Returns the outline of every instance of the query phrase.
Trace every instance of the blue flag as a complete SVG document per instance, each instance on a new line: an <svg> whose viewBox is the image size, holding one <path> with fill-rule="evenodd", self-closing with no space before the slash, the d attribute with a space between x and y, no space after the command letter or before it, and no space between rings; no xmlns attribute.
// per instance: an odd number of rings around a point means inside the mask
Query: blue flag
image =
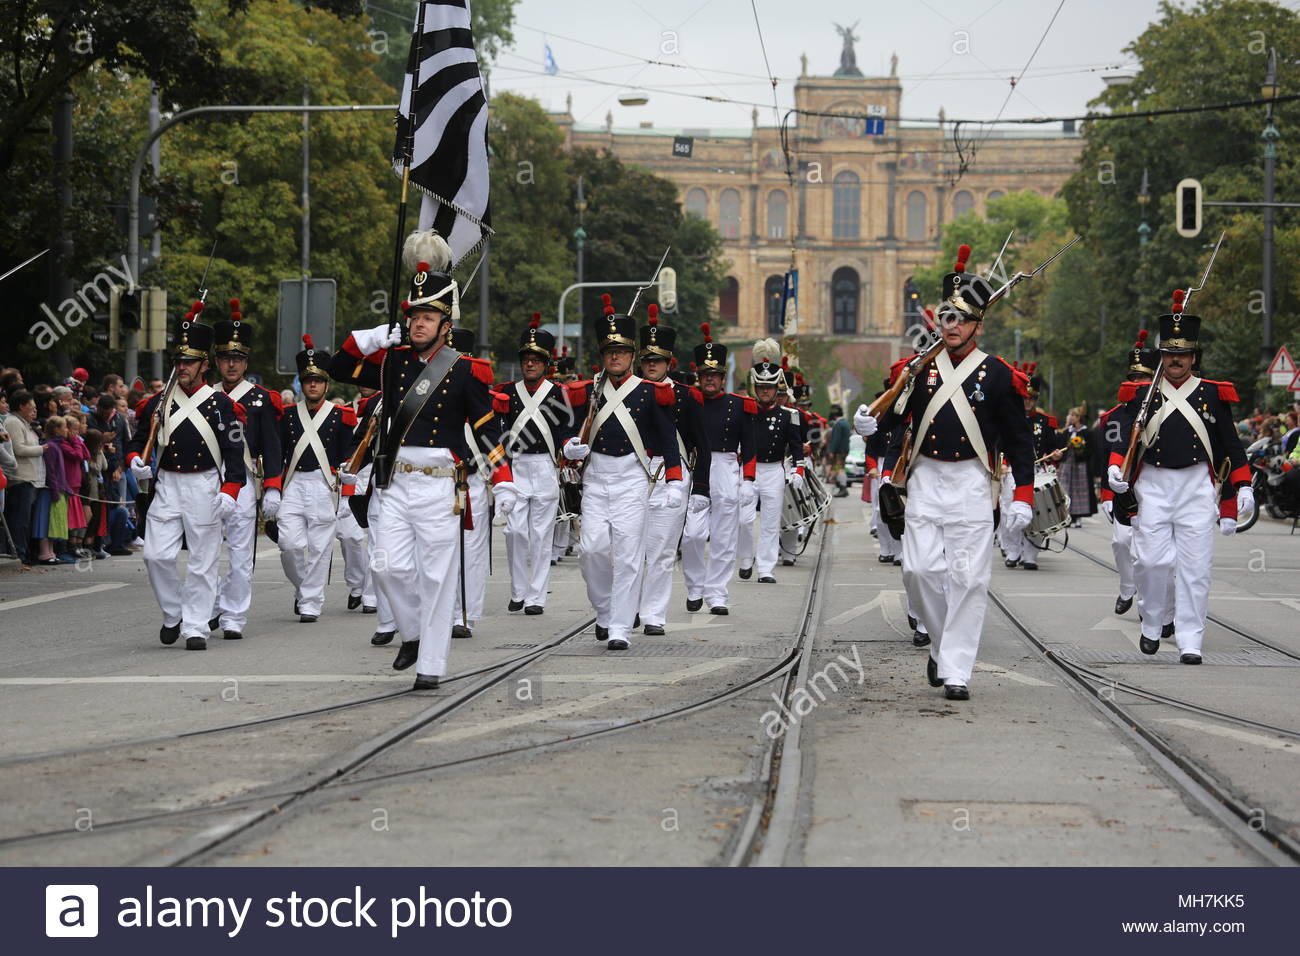
<svg viewBox="0 0 1300 956"><path fill-rule="evenodd" d="M554 75L558 72L558 68L549 44L544 44L544 69L547 74Z"/></svg>

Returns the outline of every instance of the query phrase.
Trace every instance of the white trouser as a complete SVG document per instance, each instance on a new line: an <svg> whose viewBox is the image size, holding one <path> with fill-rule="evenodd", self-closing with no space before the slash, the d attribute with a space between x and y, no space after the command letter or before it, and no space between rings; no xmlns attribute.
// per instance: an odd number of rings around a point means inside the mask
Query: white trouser
<svg viewBox="0 0 1300 956"><path fill-rule="evenodd" d="M989 475L981 462L974 459L950 463L919 455L907 481L906 532L903 536L903 577L910 604L932 638L930 652L945 683L968 685L978 649L987 602L993 544Z"/></svg>
<svg viewBox="0 0 1300 956"><path fill-rule="evenodd" d="M155 495L148 511L143 557L151 584L162 613L164 626L181 625L181 636L206 638L218 580L217 568L222 538L222 527L216 512L216 499L221 484L218 469L192 473L159 471L155 484ZM187 574L183 587L177 563L183 536L188 549Z"/></svg>
<svg viewBox="0 0 1300 956"><path fill-rule="evenodd" d="M671 599L673 572L679 542L686 519L689 494L685 494L680 506L674 509L652 507L647 517L644 576L640 586L641 595L639 612L642 624L664 626ZM657 481L652 494L652 502L657 505L661 504L666 494L667 482ZM661 474L663 459L655 456L650 463L650 472ZM691 486L690 474L684 471L682 488L687 491Z"/></svg>
<svg viewBox="0 0 1300 956"><path fill-rule="evenodd" d="M511 461L511 468L519 497L507 518L506 531L507 556L510 568L511 600L524 602L526 606L545 606L550 570L551 551L559 498L558 474L554 461L546 454L520 454Z"/></svg>
<svg viewBox="0 0 1300 956"><path fill-rule="evenodd" d="M417 675L440 676L446 673L458 571L457 561L460 517L453 513L455 502L455 480L450 477L434 477L415 472L395 472L388 488L375 490L380 500L377 518L370 523L381 546L371 558L379 590L387 597L404 642L418 640ZM447 449L402 448L397 459L417 466L452 467L454 458Z"/></svg>
<svg viewBox="0 0 1300 956"><path fill-rule="evenodd" d="M581 567L590 601L596 612L596 623L608 629L610 638L628 640L639 601L638 589L644 554L643 544L649 505L647 475L636 454L612 457L592 452L584 469Z"/></svg>
<svg viewBox="0 0 1300 956"><path fill-rule="evenodd" d="M486 479L477 471L467 476L469 499L474 528L464 532L464 573L465 605L463 618L471 628L482 616L489 570L489 535L491 523L489 493ZM462 623L462 608L458 551L456 571L457 575L453 616L453 623Z"/></svg>
<svg viewBox="0 0 1300 956"><path fill-rule="evenodd" d="M742 478L740 465L734 453L713 452L710 464L710 507L702 512L688 514L682 540L683 572L689 600L703 599L709 607L726 606L728 601L728 586L735 564L738 532L739 492Z"/></svg>
<svg viewBox="0 0 1300 956"><path fill-rule="evenodd" d="M556 520L552 535L552 548L551 555L553 560L558 560L564 556L569 542L570 520Z"/></svg>
<svg viewBox="0 0 1300 956"><path fill-rule="evenodd" d="M877 531L877 538L880 556L891 557L901 554L901 543L890 532L882 516L880 509L880 496L881 478L871 479L872 511L872 522Z"/></svg>
<svg viewBox="0 0 1300 956"><path fill-rule="evenodd" d="M736 561L739 568L748 569L753 567L757 549L755 540L758 533L756 526L756 520L758 513L759 496L756 494L753 501L747 505L738 505L738 529L736 547Z"/></svg>
<svg viewBox="0 0 1300 956"><path fill-rule="evenodd" d="M1139 507L1132 524L1132 549L1143 636L1158 640L1162 623L1173 621L1180 653L1201 653L1211 583L1214 535L1218 512L1213 481L1208 469L1201 465L1172 470L1144 464L1134 485Z"/></svg>
<svg viewBox="0 0 1300 956"><path fill-rule="evenodd" d="M1136 582L1132 547L1133 530L1131 525L1125 525L1112 518L1112 550L1119 575L1119 597L1126 600L1133 598L1136 592Z"/></svg>
<svg viewBox="0 0 1300 956"><path fill-rule="evenodd" d="M1012 533L1008 531L1005 519L1014 500L1015 482L1010 473L1006 471L1003 475L1000 485L1000 508L1002 517L997 533L1000 547L1005 551L1007 560L1019 561L1026 560L1033 564L1037 563L1038 550L1027 537L1023 529Z"/></svg>
<svg viewBox="0 0 1300 956"><path fill-rule="evenodd" d="M254 540L256 528L256 488L247 482L237 498L237 510L223 522L227 551L228 566L225 574L220 578L210 617L220 617L222 629L243 633L252 596L252 577L254 565Z"/></svg>
<svg viewBox="0 0 1300 956"><path fill-rule="evenodd" d="M336 518L335 535L339 540L344 562L344 575L351 597L360 597L364 607L376 607L375 587L369 561L366 530L359 526L351 509L348 496L341 496Z"/></svg>
<svg viewBox="0 0 1300 956"><path fill-rule="evenodd" d="M382 546L377 536L378 518L380 511L379 495L372 493L369 498L367 509L367 535L369 543L369 551L371 578L375 588L375 605L377 609L376 632L392 633L398 630L395 616L385 593L378 585L377 576L374 572L374 564L376 557Z"/></svg>
<svg viewBox="0 0 1300 956"><path fill-rule="evenodd" d="M319 616L323 607L336 520L333 494L320 470L295 473L283 490L281 506L277 517L281 563L287 577L294 586L300 614Z"/></svg>
<svg viewBox="0 0 1300 956"><path fill-rule="evenodd" d="M759 576L770 575L778 561L780 544L780 528L783 511L786 475L784 462L759 462L756 466L756 502L760 503L757 554L757 572ZM742 537L753 537L742 533Z"/></svg>

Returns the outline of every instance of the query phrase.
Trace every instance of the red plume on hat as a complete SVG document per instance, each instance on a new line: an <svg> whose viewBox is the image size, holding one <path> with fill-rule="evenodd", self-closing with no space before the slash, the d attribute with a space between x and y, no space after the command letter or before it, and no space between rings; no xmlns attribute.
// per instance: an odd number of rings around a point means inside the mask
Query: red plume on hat
<svg viewBox="0 0 1300 956"><path fill-rule="evenodd" d="M705 322L700 324L700 329L703 335L703 341L706 343L712 343L711 331L709 323Z"/></svg>
<svg viewBox="0 0 1300 956"><path fill-rule="evenodd" d="M1137 340L1134 347L1137 348L1142 348L1147 340L1149 335L1148 330L1143 329L1138 332Z"/></svg>
<svg viewBox="0 0 1300 956"><path fill-rule="evenodd" d="M693 361L689 363L689 368L692 372L696 371L697 367L696 363Z"/></svg>
<svg viewBox="0 0 1300 956"><path fill-rule="evenodd" d="M601 299L603 306L603 314L608 315L614 314L615 310L612 304L612 296L608 293L601 294Z"/></svg>
<svg viewBox="0 0 1300 956"><path fill-rule="evenodd" d="M648 321L649 325L653 326L657 326L658 322L659 309L658 305L654 303L650 303L647 307Z"/></svg>
<svg viewBox="0 0 1300 956"><path fill-rule="evenodd" d="M314 346L312 338L310 334L304 334L302 338L305 348L309 350L314 349Z"/></svg>
<svg viewBox="0 0 1300 956"><path fill-rule="evenodd" d="M568 353L568 345L563 345L562 348L562 355L567 357Z"/></svg>
<svg viewBox="0 0 1300 956"><path fill-rule="evenodd" d="M427 272L431 271L429 263L425 261L420 261L417 263L416 272Z"/></svg>
<svg viewBox="0 0 1300 956"><path fill-rule="evenodd" d="M957 256L957 260L954 266L954 272L961 273L965 273L966 265L971 253L971 247L965 243L959 246Z"/></svg>
<svg viewBox="0 0 1300 956"><path fill-rule="evenodd" d="M1182 289L1174 289L1173 296L1172 314L1178 314L1183 312L1183 305L1185 300L1186 294Z"/></svg>
<svg viewBox="0 0 1300 956"><path fill-rule="evenodd" d="M540 327L541 321L541 312L534 312L529 322L529 328L536 329Z"/></svg>
<svg viewBox="0 0 1300 956"><path fill-rule="evenodd" d="M230 310L230 316L231 320L236 321L242 320L242 314L240 310L240 300L237 298L231 298L228 303Z"/></svg>

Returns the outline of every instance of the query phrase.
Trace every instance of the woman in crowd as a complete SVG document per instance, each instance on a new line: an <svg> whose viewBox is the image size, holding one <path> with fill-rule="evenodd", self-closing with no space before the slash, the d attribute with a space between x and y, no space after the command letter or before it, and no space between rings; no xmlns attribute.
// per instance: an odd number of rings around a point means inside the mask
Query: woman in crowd
<svg viewBox="0 0 1300 956"><path fill-rule="evenodd" d="M1093 435L1086 425L1086 409L1081 406L1069 410L1066 427L1061 432L1064 445L1064 454L1058 467L1062 488L1070 500L1071 528L1082 528L1082 518L1096 514L1097 503L1093 470L1095 454Z"/></svg>

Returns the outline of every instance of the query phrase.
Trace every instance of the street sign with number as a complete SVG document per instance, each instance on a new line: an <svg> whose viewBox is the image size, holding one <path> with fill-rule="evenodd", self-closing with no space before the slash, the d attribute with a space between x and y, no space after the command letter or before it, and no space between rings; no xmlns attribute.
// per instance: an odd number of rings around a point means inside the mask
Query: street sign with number
<svg viewBox="0 0 1300 956"><path fill-rule="evenodd" d="M676 136L673 141L672 150L673 157L691 158L693 151L693 137L685 136Z"/></svg>

